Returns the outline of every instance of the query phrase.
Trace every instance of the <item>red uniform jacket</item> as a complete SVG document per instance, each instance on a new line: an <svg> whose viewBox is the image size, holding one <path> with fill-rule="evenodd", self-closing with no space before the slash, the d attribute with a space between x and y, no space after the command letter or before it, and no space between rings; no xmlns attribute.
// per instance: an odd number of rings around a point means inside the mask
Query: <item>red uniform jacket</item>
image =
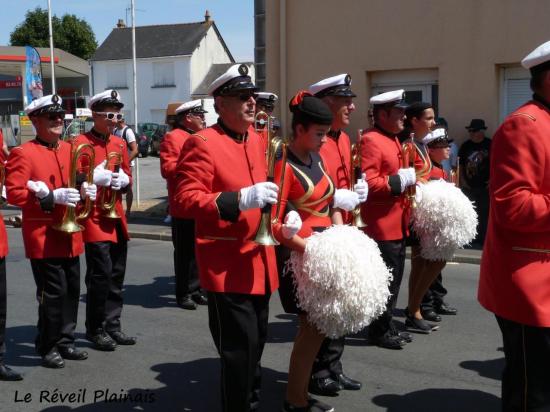
<svg viewBox="0 0 550 412"><path fill-rule="evenodd" d="M0 213L0 258L3 258L7 256L9 250L8 246L8 242L7 233L2 215Z"/></svg>
<svg viewBox="0 0 550 412"><path fill-rule="evenodd" d="M541 327L550 327L550 108L532 100L507 117L494 136L491 149L489 190L490 196L490 208L488 228L482 257L478 296L480 302L485 308L499 316L519 323Z"/></svg>
<svg viewBox="0 0 550 412"><path fill-rule="evenodd" d="M60 140L56 149L46 147L33 140L11 150L6 169L6 183L8 202L22 208L22 233L27 258L35 259L75 257L83 253L82 232L69 234L53 229L51 225L61 223L66 207L61 205L55 205L52 212L47 212L42 209L38 199L33 192L27 189L28 180L43 181L51 191L58 188L67 187L71 153L71 145Z"/></svg>
<svg viewBox="0 0 550 412"><path fill-rule="evenodd" d="M351 145L349 136L341 130L338 138L327 136L327 141L321 146L320 153L323 157L326 168L335 186L335 189L350 189L351 167ZM352 219L352 214L343 210L341 212L344 223L351 223Z"/></svg>
<svg viewBox="0 0 550 412"><path fill-rule="evenodd" d="M302 227L296 234L303 239L307 238L320 229L330 227L332 223L330 210L335 188L328 171L324 166L325 161L319 153L312 154L312 160L317 164L307 169L317 176L310 175L289 162L285 165L283 189L280 198L279 212L276 216L277 207L273 207L273 217L277 217L278 221L273 227L274 235L279 242L283 243L282 227L288 204L290 210L294 210L299 214L302 221ZM281 160L276 165L274 181L279 182L283 173Z"/></svg>
<svg viewBox="0 0 550 412"><path fill-rule="evenodd" d="M83 238L85 243L109 241L116 243L117 239L116 225L120 222L122 227L125 238L129 239L126 219L122 204L120 191L112 193L116 193L117 199L115 205L115 209L122 219L115 219L104 217L104 211L101 206L102 193L106 190L112 192L109 188L98 187L96 200L93 204L92 212L88 218L78 222L84 226ZM111 152L118 152L122 154L122 163L120 167L130 178L130 185L132 180L131 171L129 165L127 148L126 143L122 138L112 135L109 136L108 141L96 137L90 132L77 136L74 141L75 145L85 143L90 144L94 147L95 153L95 167L106 160L107 154Z"/></svg>
<svg viewBox="0 0 550 412"><path fill-rule="evenodd" d="M167 183L168 191L169 211L171 215L176 218L182 218L182 216L177 216L178 208L174 207L174 199L173 199L175 184L176 167L184 144L190 134L184 130L180 129L174 129L165 135L160 146L160 165L162 177L166 179Z"/></svg>
<svg viewBox="0 0 550 412"><path fill-rule="evenodd" d="M0 131L0 162L3 163L7 160L3 150L4 140L3 134L1 130Z"/></svg>
<svg viewBox="0 0 550 412"><path fill-rule="evenodd" d="M253 240L260 221L260 209L243 210L231 221L222 219L217 201L222 192L237 192L241 189L266 180L266 163L262 141L251 126L248 131L248 139L244 142L230 138L218 124L191 136L184 145L183 154L178 161L174 199L174 207L178 209L176 213L195 220L196 254L200 275L201 286L207 290L215 292L228 292L248 294L266 294L266 282L271 293L278 288L278 278L275 259L274 248L257 245Z"/></svg>
<svg viewBox="0 0 550 412"><path fill-rule="evenodd" d="M398 181L397 173L402 161L401 146L396 136L389 136L383 133L378 129L374 128L367 131L362 137L361 146L362 169L366 176L369 189L369 193L367 201L361 205L361 215L363 220L367 225L364 232L375 240L401 240L408 234L409 221L408 216L408 206L405 197L397 189L392 190L390 183L390 176L393 181ZM399 183L396 188L400 187Z"/></svg>
<svg viewBox="0 0 550 412"><path fill-rule="evenodd" d="M432 167L430 172L428 176L428 180L437 180L442 179L446 181L448 180L448 175L446 171L439 165L435 163L432 160Z"/></svg>

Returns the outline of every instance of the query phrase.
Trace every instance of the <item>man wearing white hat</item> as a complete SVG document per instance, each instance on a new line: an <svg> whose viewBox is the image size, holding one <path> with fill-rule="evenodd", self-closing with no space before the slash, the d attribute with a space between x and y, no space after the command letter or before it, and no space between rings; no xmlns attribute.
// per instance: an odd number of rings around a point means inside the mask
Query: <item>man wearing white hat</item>
<svg viewBox="0 0 550 412"><path fill-rule="evenodd" d="M504 352L506 361L502 381L502 411L550 411L550 190L550 40L538 47L523 59L522 66L530 70L533 98L507 117L496 132L492 140L489 186L490 205L488 229L481 263L478 298L483 307L494 313L502 333Z"/></svg>
<svg viewBox="0 0 550 412"><path fill-rule="evenodd" d="M309 86L309 92L321 99L327 104L333 115L333 119L330 130L327 135L327 141L321 146L320 153L336 189L350 189L356 182L352 185L350 180L351 174L351 163L350 138L343 129L349 126L351 113L356 109L352 99L356 96L351 87L352 80L350 74L340 74L322 80ZM359 381L349 378L344 374L341 360L344 350L345 336L337 339L325 338L312 368L312 377L309 387L310 392L321 395L334 396L340 389L353 390L358 390L362 387ZM341 211L345 223L351 223L351 212ZM368 191L368 187L364 184L364 190Z"/></svg>
<svg viewBox="0 0 550 412"><path fill-rule="evenodd" d="M267 335L269 297L279 287L274 247L257 244L254 240L256 231L260 223L261 209L277 202L278 186L267 181L264 147L260 137L254 130L256 87L252 82L246 65L235 64L212 83L208 93L214 97L216 111L219 115L217 124L192 135L185 143L177 166L174 208L185 217L195 219L196 253L201 285L208 293L209 326L215 344L221 358L222 410L245 412L258 409L261 377L260 361ZM300 228L296 225L292 226L284 224L294 235Z"/></svg>
<svg viewBox="0 0 550 412"><path fill-rule="evenodd" d="M389 287L391 295L384 313L369 326L369 341L373 344L390 349L400 349L412 339L408 333L397 331L392 314L396 304L404 269L405 259L405 239L408 234L409 220L409 207L404 194L406 189L416 183L415 169L401 163L401 144L396 136L404 129L405 111L404 90L396 90L374 96L369 100L373 107L374 127L364 134L361 141L362 170L365 174L369 188L369 197L361 208L362 219L367 225L363 231L377 242L386 265L392 270L393 277Z"/></svg>
<svg viewBox="0 0 550 412"><path fill-rule="evenodd" d="M94 183L99 187L99 201L94 204L90 218L83 221L87 269L86 274L87 295L86 300L86 337L94 344L94 348L104 351L112 351L119 345L135 345L136 338L128 336L121 329L121 315L123 304L123 286L126 268L128 233L126 217L122 205L121 194L130 185L131 173L126 142L122 138L112 135L117 121L123 117L121 110L124 105L121 101L118 92L114 90L107 90L92 97L89 103L95 125L90 131L75 138L75 144L89 144L93 146L95 153ZM115 216L110 216L103 204L114 198ZM119 156L120 163L113 156Z"/></svg>
<svg viewBox="0 0 550 412"><path fill-rule="evenodd" d="M6 168L7 202L22 208L22 232L26 255L30 260L36 287L36 295L39 305L38 318L38 333L35 343L36 350L42 358L42 365L49 368L63 368L66 360L85 360L88 356L86 352L76 348L74 332L76 327L80 290L80 268L79 255L83 253L82 232L66 233L53 227L61 223L67 207L74 207L83 199L88 197L93 201L96 195L96 187L85 182L79 187L67 187L71 168L71 145L59 139L62 133L65 112L61 105L62 101L58 95L50 95L34 100L24 109L32 122L37 134L36 138L13 149L10 153Z"/></svg>
<svg viewBox="0 0 550 412"><path fill-rule="evenodd" d="M167 180L169 209L171 215L172 237L174 248L175 292L177 305L183 309L192 310L196 309L197 304L205 305L207 300L200 288L194 250L195 246L194 223L193 219L186 219L178 213L178 209L174 205L174 193L176 170L176 166L184 144L189 136L205 128L205 115L207 111L203 109L202 100L193 100L182 104L175 109L174 129L165 135L160 146L160 162L161 176Z"/></svg>

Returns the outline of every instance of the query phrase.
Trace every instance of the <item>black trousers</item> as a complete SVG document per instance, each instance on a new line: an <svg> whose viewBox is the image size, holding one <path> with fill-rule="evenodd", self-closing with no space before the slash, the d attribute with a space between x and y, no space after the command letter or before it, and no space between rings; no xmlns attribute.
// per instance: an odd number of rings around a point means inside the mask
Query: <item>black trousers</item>
<svg viewBox="0 0 550 412"><path fill-rule="evenodd" d="M323 378L334 377L343 373L343 369L341 359L343 355L345 343L345 337L335 339L325 338L320 348L312 368L312 377L317 378Z"/></svg>
<svg viewBox="0 0 550 412"><path fill-rule="evenodd" d="M474 204L478 217L477 235L473 242L483 245L487 229L489 212L489 203L490 205L488 189L486 188L476 188L474 189L464 189L465 194Z"/></svg>
<svg viewBox="0 0 550 412"><path fill-rule="evenodd" d="M198 272L195 257L195 243L194 220L182 219L172 217L172 240L174 248L173 256L175 273L175 291L176 299L179 300L186 296L201 293L200 288Z"/></svg>
<svg viewBox="0 0 550 412"><path fill-rule="evenodd" d="M444 303L444 298L448 292L446 288L444 287L442 279L442 273L439 274L425 294L421 303L422 310L432 310L436 307Z"/></svg>
<svg viewBox="0 0 550 412"><path fill-rule="evenodd" d="M261 377L261 367L260 363L267 336L270 295L252 295L232 293L220 293L208 292L208 303L209 325L214 342L221 359L221 387L222 407L224 412L248 412L259 408Z"/></svg>
<svg viewBox="0 0 550 412"><path fill-rule="evenodd" d="M87 289L86 308L86 329L89 334L96 334L100 328L110 332L121 331L121 323L120 319L123 305L123 286L126 268L127 252L127 242L119 226L117 229L117 235L118 243L110 242L91 242L85 244L85 250L87 267L85 281Z"/></svg>
<svg viewBox="0 0 550 412"><path fill-rule="evenodd" d="M5 350L5 335L6 325L7 303L6 273L6 267L5 256L0 259L0 365L3 361Z"/></svg>
<svg viewBox="0 0 550 412"><path fill-rule="evenodd" d="M73 258L57 258L31 259L31 267L37 288L36 295L39 304L38 313L38 333L35 342L37 353L43 356L56 346L64 346L69 347L74 345L74 332L76 327L80 292L80 265L78 256Z"/></svg>
<svg viewBox="0 0 550 412"><path fill-rule="evenodd" d="M506 361L502 381L502 412L550 412L550 328L534 327L521 324L496 316L497 321L503 336L504 351Z"/></svg>
<svg viewBox="0 0 550 412"><path fill-rule="evenodd" d="M405 260L405 240L397 240L395 241L376 241L381 252L381 255L385 263L391 271L393 278L390 283L389 288L391 295L386 305L386 311L369 325L369 338L378 339L387 334L391 334L395 331L395 327L393 323L393 312L396 306L397 301L404 270Z"/></svg>

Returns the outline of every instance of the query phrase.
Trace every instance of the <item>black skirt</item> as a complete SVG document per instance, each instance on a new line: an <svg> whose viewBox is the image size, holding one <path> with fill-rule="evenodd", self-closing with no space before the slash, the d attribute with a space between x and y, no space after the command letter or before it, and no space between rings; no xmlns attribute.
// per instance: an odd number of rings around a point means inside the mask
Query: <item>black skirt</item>
<svg viewBox="0 0 550 412"><path fill-rule="evenodd" d="M279 288L278 290L280 299L285 313L292 314L304 314L305 312L299 308L293 280L293 272L290 270L285 270L286 264L290 258L291 250L284 246L280 245L275 248L276 252L277 264L279 276Z"/></svg>

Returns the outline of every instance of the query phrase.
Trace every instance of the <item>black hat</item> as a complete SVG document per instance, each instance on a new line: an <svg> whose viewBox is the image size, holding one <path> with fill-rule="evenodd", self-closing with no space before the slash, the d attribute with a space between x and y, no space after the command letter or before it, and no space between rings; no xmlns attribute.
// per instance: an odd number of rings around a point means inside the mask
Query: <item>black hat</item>
<svg viewBox="0 0 550 412"><path fill-rule="evenodd" d="M486 130L487 128L483 119L472 119L469 126L464 127L470 131L473 131Z"/></svg>
<svg viewBox="0 0 550 412"><path fill-rule="evenodd" d="M311 95L308 91L301 91L293 97L289 103L289 108L292 113L297 116L300 116L309 120L313 123L324 125L332 125L333 116L331 111L327 104L320 99Z"/></svg>

